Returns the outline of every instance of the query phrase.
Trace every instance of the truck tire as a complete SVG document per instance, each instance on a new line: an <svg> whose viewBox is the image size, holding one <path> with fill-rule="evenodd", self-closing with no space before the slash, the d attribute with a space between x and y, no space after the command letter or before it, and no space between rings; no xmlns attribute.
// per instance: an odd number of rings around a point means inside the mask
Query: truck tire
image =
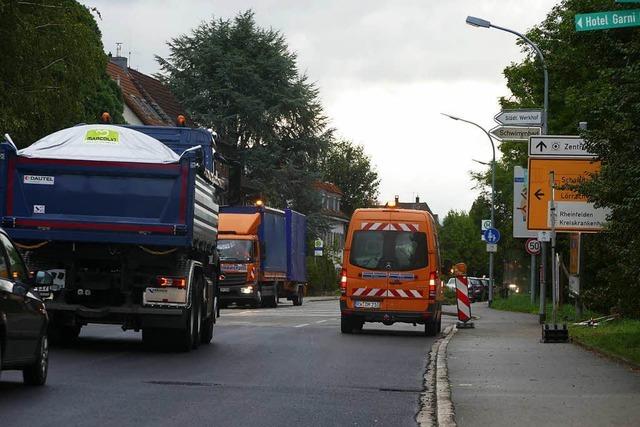
<svg viewBox="0 0 640 427"><path fill-rule="evenodd" d="M298 287L297 294L292 297L292 301L294 306L300 306L303 304L304 294L304 288L302 287Z"/></svg>
<svg viewBox="0 0 640 427"><path fill-rule="evenodd" d="M261 289L259 288L256 293L256 295L255 299L252 304L254 308L258 308L262 307L264 303L264 298L263 300Z"/></svg>
<svg viewBox="0 0 640 427"><path fill-rule="evenodd" d="M268 302L268 306L272 308L277 308L278 304L278 286L276 283L273 287L273 291L274 295L270 296L267 301Z"/></svg>
<svg viewBox="0 0 640 427"><path fill-rule="evenodd" d="M218 301L217 296L214 301L214 304L212 312L208 317L204 319L201 328L201 343L206 345L210 343L213 337L216 315L218 308Z"/></svg>
<svg viewBox="0 0 640 427"><path fill-rule="evenodd" d="M439 322L435 321L426 321L425 324L425 328L424 332L425 336L431 337L436 336L439 332Z"/></svg>
<svg viewBox="0 0 640 427"><path fill-rule="evenodd" d="M48 331L49 341L53 344L67 345L71 344L77 340L81 331L81 326L77 325L73 326L56 323L55 321L50 323Z"/></svg>
<svg viewBox="0 0 640 427"><path fill-rule="evenodd" d="M199 337L196 333L198 329L196 326L197 312L196 306L198 299L194 296L198 294L193 290L194 286L192 286L190 290L190 295L191 305L187 310L186 323L183 328L177 330L171 331L174 339L173 340L176 350L184 352L188 352L195 347L196 336L199 342Z"/></svg>
<svg viewBox="0 0 640 427"><path fill-rule="evenodd" d="M48 360L49 352L47 335L44 335L41 339L38 348L38 354L34 363L23 370L23 380L26 385L37 386L43 386L46 382L48 370Z"/></svg>
<svg viewBox="0 0 640 427"><path fill-rule="evenodd" d="M346 334L351 334L353 331L354 327L353 323L350 318L345 317L341 317L341 333Z"/></svg>

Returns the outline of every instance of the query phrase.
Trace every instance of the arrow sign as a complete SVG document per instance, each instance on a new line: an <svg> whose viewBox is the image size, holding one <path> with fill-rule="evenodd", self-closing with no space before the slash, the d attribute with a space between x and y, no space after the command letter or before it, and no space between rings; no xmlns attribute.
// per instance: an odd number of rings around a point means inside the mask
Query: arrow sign
<svg viewBox="0 0 640 427"><path fill-rule="evenodd" d="M539 201L544 196L544 192L543 194L542 189L538 189L534 194L534 195Z"/></svg>
<svg viewBox="0 0 640 427"><path fill-rule="evenodd" d="M582 14L575 14L575 27L576 31L587 31L640 26L640 9L629 9L623 10Z"/></svg>
<svg viewBox="0 0 640 427"><path fill-rule="evenodd" d="M565 136L543 135L531 136L529 140L529 157L547 157L584 158L595 158L595 154L589 152L584 145L585 141L577 136Z"/></svg>
<svg viewBox="0 0 640 427"><path fill-rule="evenodd" d="M499 126L489 131L492 135L502 141L527 141L530 136L541 135L541 127L531 127L509 126Z"/></svg>
<svg viewBox="0 0 640 427"><path fill-rule="evenodd" d="M542 122L542 110L536 109L529 109L525 110L503 110L493 118L499 124L510 126L541 126Z"/></svg>

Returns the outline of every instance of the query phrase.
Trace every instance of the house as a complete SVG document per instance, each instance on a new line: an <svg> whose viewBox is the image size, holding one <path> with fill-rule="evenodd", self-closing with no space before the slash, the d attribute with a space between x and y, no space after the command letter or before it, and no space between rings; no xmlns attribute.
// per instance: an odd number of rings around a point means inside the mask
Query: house
<svg viewBox="0 0 640 427"><path fill-rule="evenodd" d="M322 182L318 181L313 185L319 193L321 198L321 213L324 218L328 222L329 228L325 235L320 237L324 243L325 250L335 264L341 264L343 254L345 238L348 225L350 219L341 211L341 202L344 194L337 185L327 182Z"/></svg>
<svg viewBox="0 0 640 427"><path fill-rule="evenodd" d="M432 215L436 223L439 223L438 215L433 213L429 206L426 202L421 202L419 196L416 195L415 202L399 202L399 196L395 195L395 207L402 209L407 209L420 210L428 212ZM384 207L388 207L389 203L385 203Z"/></svg>

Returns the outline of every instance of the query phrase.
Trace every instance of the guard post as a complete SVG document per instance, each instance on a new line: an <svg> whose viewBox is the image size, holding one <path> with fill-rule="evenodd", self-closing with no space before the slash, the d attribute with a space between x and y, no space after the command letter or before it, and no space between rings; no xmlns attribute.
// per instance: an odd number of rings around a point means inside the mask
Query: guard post
<svg viewBox="0 0 640 427"><path fill-rule="evenodd" d="M457 305L458 321L456 325L458 329L470 328L474 328L474 322L471 321L471 305L468 293L468 279L466 274L467 272L466 264L462 263L457 263L454 267L454 271L456 286L456 295Z"/></svg>

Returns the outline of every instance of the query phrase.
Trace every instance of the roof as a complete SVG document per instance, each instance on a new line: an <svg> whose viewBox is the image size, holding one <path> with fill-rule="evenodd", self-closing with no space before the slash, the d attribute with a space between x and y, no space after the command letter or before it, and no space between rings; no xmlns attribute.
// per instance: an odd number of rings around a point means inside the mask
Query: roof
<svg viewBox="0 0 640 427"><path fill-rule="evenodd" d="M325 182L317 181L314 183L314 187L318 189L324 190L324 191L340 195L344 195L344 194L339 187L332 183L328 182Z"/></svg>
<svg viewBox="0 0 640 427"><path fill-rule="evenodd" d="M170 89L154 78L127 67L126 70L114 62L109 61L107 65L107 72L111 78L117 82L121 89L124 102L145 125L168 126L175 126L176 118L180 114L186 115L185 110L173 94ZM187 125L191 122L187 116Z"/></svg>

